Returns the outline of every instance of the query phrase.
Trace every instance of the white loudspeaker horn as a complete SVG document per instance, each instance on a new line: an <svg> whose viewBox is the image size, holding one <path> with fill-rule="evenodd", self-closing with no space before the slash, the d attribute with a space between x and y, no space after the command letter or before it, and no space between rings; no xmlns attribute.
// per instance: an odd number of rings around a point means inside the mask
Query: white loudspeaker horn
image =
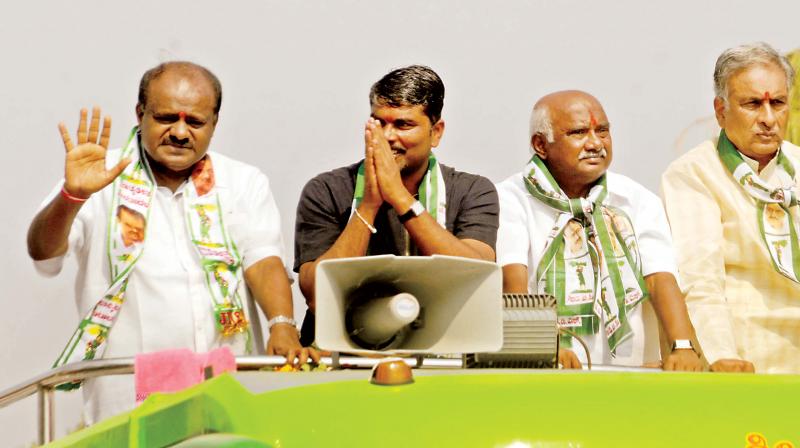
<svg viewBox="0 0 800 448"><path fill-rule="evenodd" d="M442 354L497 351L502 347L503 329L502 275L499 266L492 262L440 255L428 257L402 257L391 255L325 260L318 264L316 274L316 343L321 349L344 352L350 352Z"/></svg>
<svg viewBox="0 0 800 448"><path fill-rule="evenodd" d="M358 345L366 349L383 350L393 348L401 344L413 324L419 325L420 309L419 302L414 295L404 292L389 292L386 296L378 291L391 285L366 285L361 289L362 293L358 300L356 293L345 317L346 330L353 341Z"/></svg>

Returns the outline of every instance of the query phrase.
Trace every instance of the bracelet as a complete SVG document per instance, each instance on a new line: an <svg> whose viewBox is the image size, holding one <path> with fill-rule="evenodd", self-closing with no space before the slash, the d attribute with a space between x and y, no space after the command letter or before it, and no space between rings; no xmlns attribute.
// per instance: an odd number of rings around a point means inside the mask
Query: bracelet
<svg viewBox="0 0 800 448"><path fill-rule="evenodd" d="M284 323L289 324L296 328L297 324L294 318L283 315L278 315L268 320L267 325L269 331L275 325Z"/></svg>
<svg viewBox="0 0 800 448"><path fill-rule="evenodd" d="M377 229L371 224L361 215L360 214L357 209L354 208L355 215L364 223L372 234L376 234L377 233Z"/></svg>
<svg viewBox="0 0 800 448"><path fill-rule="evenodd" d="M61 196L67 200L74 203L82 203L86 202L89 198L83 198L75 196L66 191L65 185L62 185L62 187L60 191Z"/></svg>

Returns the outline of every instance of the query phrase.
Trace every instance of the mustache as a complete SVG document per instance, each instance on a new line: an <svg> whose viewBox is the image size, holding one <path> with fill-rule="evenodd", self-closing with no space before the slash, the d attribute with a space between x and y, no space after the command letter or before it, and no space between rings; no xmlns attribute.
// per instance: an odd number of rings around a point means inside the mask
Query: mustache
<svg viewBox="0 0 800 448"><path fill-rule="evenodd" d="M589 151L583 150L579 153L578 158L580 160L597 157L603 158L607 158L607 150L603 147L598 150L594 151Z"/></svg>
<svg viewBox="0 0 800 448"><path fill-rule="evenodd" d="M187 140L181 140L170 137L166 139L161 144L165 145L183 148L190 149L193 147L191 142Z"/></svg>

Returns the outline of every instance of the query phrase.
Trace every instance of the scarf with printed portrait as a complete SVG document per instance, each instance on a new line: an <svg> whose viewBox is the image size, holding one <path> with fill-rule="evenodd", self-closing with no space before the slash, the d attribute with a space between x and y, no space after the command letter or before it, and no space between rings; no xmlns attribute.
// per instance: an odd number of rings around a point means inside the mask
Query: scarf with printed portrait
<svg viewBox="0 0 800 448"><path fill-rule="evenodd" d="M637 306L649 297L641 271L639 250L631 220L622 210L606 204L608 192L605 173L596 183L585 198L570 199L561 189L542 160L535 154L523 173L524 183L532 197L558 212L554 225L548 236L535 274L537 293L554 295L558 305L558 326L579 335L595 334L603 328L612 355L616 355L616 348L633 334L627 316ZM572 347L572 336L565 334L560 339L561 347Z"/></svg>
<svg viewBox="0 0 800 448"><path fill-rule="evenodd" d="M106 242L111 282L103 296L89 311L82 320L53 366L58 367L69 363L101 358L106 348L110 332L124 304L129 278L145 248L150 208L157 186L148 162L139 142L138 127L134 127L120 157L129 158L131 162L112 184L112 200L109 212ZM223 222L223 208L216 188L211 158L207 155L196 163L189 181L185 184L183 201L185 224L203 270L205 284L210 294L217 330L223 337L244 333L247 340L247 351L252 349L239 286L242 281L242 259ZM81 383L77 381L58 385L59 389L68 390L80 387Z"/></svg>
<svg viewBox="0 0 800 448"><path fill-rule="evenodd" d="M785 187L772 187L757 174L744 160L741 154L727 137L723 129L719 137L717 148L721 161L737 182L756 203L756 216L760 233L770 256L773 266L777 272L796 283L800 282L800 247L798 249L797 226L789 209L798 205L798 190L796 185ZM796 164L780 149L776 155L776 170L781 171L789 178L795 179Z"/></svg>

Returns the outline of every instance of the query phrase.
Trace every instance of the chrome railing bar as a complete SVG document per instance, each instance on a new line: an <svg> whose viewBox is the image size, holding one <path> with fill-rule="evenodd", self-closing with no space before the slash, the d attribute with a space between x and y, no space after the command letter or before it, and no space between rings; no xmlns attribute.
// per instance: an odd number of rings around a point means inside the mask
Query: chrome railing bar
<svg viewBox="0 0 800 448"><path fill-rule="evenodd" d="M38 375L26 381L4 390L0 391L0 408L27 397L37 392L40 386L52 387L65 382L87 379L105 375L132 374L134 358L114 358L101 360L83 361L62 366ZM267 367L276 367L284 365L286 361L283 356L244 356L236 358L237 369L243 371L257 370ZM409 366L419 368L441 368L448 369L462 367L462 361L458 358L402 358ZM335 359L331 357L322 357L322 362L329 366L338 367L361 368L371 368L384 358L368 358L353 356L338 356L338 366L334 366ZM607 366L598 365L593 368L594 371L608 371L649 372L660 371L660 369Z"/></svg>
<svg viewBox="0 0 800 448"><path fill-rule="evenodd" d="M0 408L27 397L37 392L40 386L52 387L65 382L87 379L105 375L132 374L134 358L114 358L101 360L85 361L65 365L38 375L26 381L4 390L0 391ZM257 370L267 367L276 367L284 365L286 361L283 356L244 356L236 358L237 369L242 371ZM412 367L421 368L458 368L462 366L461 358L423 358L420 366L418 357L402 359ZM338 367L363 368L371 368L384 358L366 358L354 356L338 356ZM606 366L596 365L593 371L629 371L640 372L659 371L659 369ZM331 357L322 357L322 362L333 367L335 359Z"/></svg>
<svg viewBox="0 0 800 448"><path fill-rule="evenodd" d="M38 392L39 444L50 443L54 439L55 419L55 386L62 383L108 375L129 374L134 373L134 358L115 358L101 360L83 361L62 366L36 376L29 380L0 392L0 408L4 407ZM284 356L248 356L236 358L237 370L244 371L260 370L266 367L278 367L287 363ZM462 358L431 358L418 356L402 358L410 367L432 369L450 369L462 367ZM320 358L324 364L337 368L370 368L386 358L367 358L355 356L338 356ZM654 372L661 370L653 368L631 368L607 366L595 366L594 371L621 371Z"/></svg>
<svg viewBox="0 0 800 448"><path fill-rule="evenodd" d="M65 365L38 375L28 380L0 392L0 408L36 393L40 386L52 387L65 382L87 379L105 375L132 374L134 358L114 358L101 360L85 361ZM265 367L277 367L286 364L286 359L282 356L245 356L236 358L237 370L258 370ZM420 366L417 358L403 358L407 364L413 367L430 368L456 368L461 367L461 360L449 358L423 358ZM339 365L343 367L360 368L371 368L383 358L365 358L354 356L339 356ZM332 357L322 357L322 362L330 366L334 365Z"/></svg>
<svg viewBox="0 0 800 448"><path fill-rule="evenodd" d="M37 392L39 386L54 386L66 382L96 377L96 376L133 373L133 357L92 361L83 361L62 366L36 376L29 380L0 392L0 408Z"/></svg>

